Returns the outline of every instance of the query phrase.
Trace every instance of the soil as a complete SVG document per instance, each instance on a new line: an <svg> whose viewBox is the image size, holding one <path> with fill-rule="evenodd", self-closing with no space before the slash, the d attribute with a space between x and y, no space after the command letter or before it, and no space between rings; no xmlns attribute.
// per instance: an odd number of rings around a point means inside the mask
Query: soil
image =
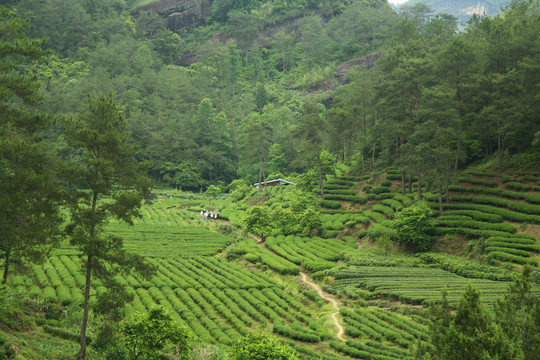
<svg viewBox="0 0 540 360"><path fill-rule="evenodd" d="M337 311L331 314L331 317L336 326L338 330L336 337L341 341L345 341L344 337L343 339L344 330L338 320L337 316L339 313L339 305L338 301L334 296L323 291L320 286L313 282L308 280L307 276L304 272L300 272L301 277L303 282L307 284L317 292L324 300L329 301L332 305Z"/></svg>

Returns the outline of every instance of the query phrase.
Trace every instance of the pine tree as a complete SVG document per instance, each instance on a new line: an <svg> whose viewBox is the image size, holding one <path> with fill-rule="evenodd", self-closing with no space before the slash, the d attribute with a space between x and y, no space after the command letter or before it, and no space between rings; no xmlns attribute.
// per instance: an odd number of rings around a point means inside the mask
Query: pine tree
<svg viewBox="0 0 540 360"><path fill-rule="evenodd" d="M24 67L42 60L50 53L43 49L44 39L29 39L26 34L30 23L19 18L16 13L4 7L0 7L0 202L0 254L4 267L2 283L6 283L12 265L21 266L28 261L42 261L48 249L57 242L58 229L62 221L59 212L59 206L61 186L55 173L58 167L50 151L50 145L46 143L40 134L50 126L52 118L33 109L41 100L38 92L40 84L35 77L24 72Z"/></svg>
<svg viewBox="0 0 540 360"><path fill-rule="evenodd" d="M123 248L122 238L106 234L103 227L112 217L131 224L133 216L138 216L143 194L147 192L149 184L145 176L145 170L135 161L135 146L129 143L125 129L126 123L111 95L88 98L89 110L87 114L65 120L62 124L64 138L74 153L79 155L70 165L69 170L70 180L78 189L70 206L70 222L66 229L71 238L71 244L77 247L84 256L84 268L86 275L86 283L84 293L84 306L80 342L81 348L75 359L84 359L86 355L86 332L88 321L90 291L93 276L104 278L109 284L115 285L113 278L121 270L125 271L133 269L143 272L148 269L140 256L127 253ZM111 285L108 288L119 288Z"/></svg>

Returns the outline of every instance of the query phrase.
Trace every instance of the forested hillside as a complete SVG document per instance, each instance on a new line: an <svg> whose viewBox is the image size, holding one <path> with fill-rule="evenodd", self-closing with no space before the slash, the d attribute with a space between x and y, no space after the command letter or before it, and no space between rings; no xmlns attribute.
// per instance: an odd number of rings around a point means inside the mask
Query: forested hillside
<svg viewBox="0 0 540 360"><path fill-rule="evenodd" d="M0 262L4 272L0 289L0 358L151 359L157 358L250 360L254 358L298 360L403 359L534 359L540 349L540 274L537 269L540 259L540 6L537 0L514 1L496 16L474 16L462 26L455 17L418 2L395 12L386 0L4 0L0 9ZM252 186L278 178L282 186Z"/></svg>
<svg viewBox="0 0 540 360"><path fill-rule="evenodd" d="M311 161L298 151L299 138L292 135L306 113L302 103L323 101L329 109L321 109L320 115L333 131L324 131L324 147L348 161L354 156L391 163L412 155L410 139L428 144L419 132L429 132L428 127L449 128L452 138L446 136L446 157L453 157L454 168L483 159L497 151L502 156L535 151L530 146L536 132L534 87L538 80L535 61L536 17L529 16L525 5L516 5L502 17L478 19L463 33L456 35L454 19L445 17L426 18L424 12L411 13L406 20L400 19L385 2L363 2L265 3L214 2L209 25L171 32L157 15L140 13L134 18L130 12L137 4L123 1L81 2L16 1L20 16L31 18L30 35L49 37L46 46L55 51L48 61L32 70L43 83L44 111L67 115L83 111L86 95L93 93L112 93L122 107L132 139L141 145L138 158L152 162L150 174L158 182L193 190L243 177L251 181L258 179L259 159L253 150L253 133L263 126L266 140L259 144L267 166L264 174L299 172L309 169ZM352 84L330 95L323 90L336 88L335 69L337 65L382 49L385 44L385 55L374 71L357 74ZM509 96L518 100L511 109L503 104ZM444 123L430 118L434 106ZM440 139L430 139L432 147L441 148ZM419 160L430 169L435 168L421 156ZM410 172L418 173L411 161L407 161ZM415 129L414 123L425 129Z"/></svg>

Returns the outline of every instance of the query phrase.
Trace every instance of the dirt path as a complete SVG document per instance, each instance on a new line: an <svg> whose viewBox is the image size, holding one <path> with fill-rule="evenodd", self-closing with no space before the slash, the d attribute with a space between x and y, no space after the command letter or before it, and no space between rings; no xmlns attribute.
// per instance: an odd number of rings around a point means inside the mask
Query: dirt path
<svg viewBox="0 0 540 360"><path fill-rule="evenodd" d="M339 313L339 305L337 300L331 295L323 291L320 286L313 282L309 280L304 272L300 272L301 277L303 282L307 284L312 288L325 300L329 301L332 305L337 311L330 314L330 315L338 330L337 334L337 338L342 341L346 341L343 337L344 332L343 328L339 322L337 316ZM272 251L267 248L260 237L254 234L250 234L256 241L258 246L267 250Z"/></svg>
<svg viewBox="0 0 540 360"><path fill-rule="evenodd" d="M300 272L301 277L303 281L316 291L323 299L329 301L337 311L331 314L333 320L338 329L337 338L342 341L346 341L343 337L344 330L337 318L337 314L339 314L339 308L338 303L336 299L330 295L326 293L315 283L309 281L305 273Z"/></svg>

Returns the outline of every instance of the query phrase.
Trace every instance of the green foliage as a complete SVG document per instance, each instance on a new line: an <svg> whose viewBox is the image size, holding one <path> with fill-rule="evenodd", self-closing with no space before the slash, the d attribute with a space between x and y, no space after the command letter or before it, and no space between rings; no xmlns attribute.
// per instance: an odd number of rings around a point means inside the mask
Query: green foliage
<svg viewBox="0 0 540 360"><path fill-rule="evenodd" d="M269 234L272 227L271 219L269 209L266 207L258 206L250 209L243 221L243 225L246 232L253 232L261 236L264 241L265 236Z"/></svg>
<svg viewBox="0 0 540 360"><path fill-rule="evenodd" d="M0 332L0 359L4 359L8 360L14 358L15 358L15 351L9 343L8 340L4 334L4 333Z"/></svg>
<svg viewBox="0 0 540 360"><path fill-rule="evenodd" d="M434 264L443 269L464 277L471 278L507 281L512 280L514 275L512 272L501 268L485 265L458 257L442 253L424 253L419 256L420 259L428 264Z"/></svg>
<svg viewBox="0 0 540 360"><path fill-rule="evenodd" d="M274 337L262 334L251 334L233 343L231 350L229 354L231 360L297 360L298 358L292 347L281 345L278 339Z"/></svg>
<svg viewBox="0 0 540 360"><path fill-rule="evenodd" d="M320 203L321 206L326 208L333 209L338 209L341 207L341 203L337 201L325 200L321 200Z"/></svg>
<svg viewBox="0 0 540 360"><path fill-rule="evenodd" d="M495 307L494 317L488 313L480 301L480 291L469 284L460 300L459 304L455 313L449 308L445 293L441 305L431 305L430 347L426 348L420 347L417 354L418 358L433 359L460 359L464 358L487 359L503 358L522 359L534 358L538 349L537 330L540 325L537 309L540 303L537 296L531 294L531 269L526 267L522 275L516 278L514 283L510 285L503 299L499 299ZM462 349L459 344L467 344Z"/></svg>
<svg viewBox="0 0 540 360"><path fill-rule="evenodd" d="M40 262L44 260L44 256L58 240L59 227L62 223L59 207L63 186L59 169L60 165L51 152L52 144L45 139L51 125L51 116L38 111L36 107L42 100L39 90L41 85L35 76L30 75L26 69L36 63L43 61L51 53L43 48L46 39L32 39L28 38L29 22L21 19L16 12L0 6L0 101L0 112L2 116L0 127L0 190L3 195L0 199L0 257L3 267L2 284L6 283L11 265L22 265L26 262Z"/></svg>
<svg viewBox="0 0 540 360"><path fill-rule="evenodd" d="M423 203L418 203L409 207L405 208L395 216L394 227L396 230L399 244L413 251L424 251L430 248L433 242L432 231L435 223L431 216L431 210Z"/></svg>
<svg viewBox="0 0 540 360"><path fill-rule="evenodd" d="M521 349L524 359L534 358L538 354L539 348L540 311L540 298L531 293L533 282L533 273L530 268L525 267L523 273L509 286L508 290L503 299L499 300L495 306L495 313L498 314L497 321L500 325L505 335Z"/></svg>
<svg viewBox="0 0 540 360"><path fill-rule="evenodd" d="M205 193L212 198L214 198L221 194L222 193L222 189L218 186L214 185L210 185L207 189Z"/></svg>
<svg viewBox="0 0 540 360"><path fill-rule="evenodd" d="M170 344L174 347L180 359L188 359L190 354L191 346L191 336L187 329L175 322L171 316L161 307L156 307L151 309L147 314L137 314L131 318L124 321L122 331L124 343L129 352L130 356L134 358L155 359L160 358L160 351Z"/></svg>
<svg viewBox="0 0 540 360"><path fill-rule="evenodd" d="M129 143L125 128L126 124L111 95L94 98L88 97L89 109L87 114L79 116L75 119L65 119L62 124L63 136L70 148L80 155L69 164L69 174L72 185L86 187L89 191L79 188L70 205L70 221L66 229L71 239L71 243L87 256L86 265L86 282L84 312L81 333L81 349L77 358L84 358L86 351L85 333L88 316L90 290L92 275L108 278L120 268L146 271L143 259L139 256L125 252L121 238L104 234L103 229L104 224L113 218L130 223L133 217L139 214L139 210L143 196L148 190L148 182L144 174L144 168L135 160L135 147Z"/></svg>

